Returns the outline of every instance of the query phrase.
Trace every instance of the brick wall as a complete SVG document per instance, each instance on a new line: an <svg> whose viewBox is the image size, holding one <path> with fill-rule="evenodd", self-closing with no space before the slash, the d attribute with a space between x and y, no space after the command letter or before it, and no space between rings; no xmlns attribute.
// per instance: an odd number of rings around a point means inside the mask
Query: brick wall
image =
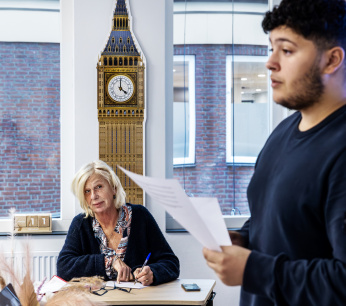
<svg viewBox="0 0 346 306"><path fill-rule="evenodd" d="M195 55L196 117L196 161L193 167L174 167L173 176L179 180L188 194L202 197L217 197L224 215L230 215L234 205L236 214L249 214L246 192L247 188L253 172L253 166L226 165L226 55L239 55L267 55L267 46L259 46L239 45L232 47L232 45L186 45L184 50L184 45L174 45L174 55Z"/></svg>
<svg viewBox="0 0 346 306"><path fill-rule="evenodd" d="M8 208L15 207L17 212L43 211L60 213L60 76L60 44L36 43L16 43L0 42L0 206L0 217L8 216Z"/></svg>

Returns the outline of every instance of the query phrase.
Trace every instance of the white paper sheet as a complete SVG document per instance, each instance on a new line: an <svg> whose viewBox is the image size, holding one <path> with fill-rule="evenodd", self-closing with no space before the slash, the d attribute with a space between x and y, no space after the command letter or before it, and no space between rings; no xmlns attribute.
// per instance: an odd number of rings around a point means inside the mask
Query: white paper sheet
<svg viewBox="0 0 346 306"><path fill-rule="evenodd" d="M134 281L130 282L122 282L118 283L115 281L107 281L106 286L106 287L110 287L114 288L114 284L116 287L123 288L141 289L142 289L149 286L143 286L140 282L138 282L135 284L134 285Z"/></svg>
<svg viewBox="0 0 346 306"><path fill-rule="evenodd" d="M64 287L68 285L67 282L55 275L50 279L50 280L43 285L40 291L40 294L45 294L49 292L56 292L60 290Z"/></svg>
<svg viewBox="0 0 346 306"><path fill-rule="evenodd" d="M221 251L220 245L231 245L231 241L228 234L227 228L222 216L219 204L216 198L189 198L184 191L176 179L160 179L147 177L133 173L119 166L118 167L127 175L151 197L164 206L168 213L204 246L212 250Z"/></svg>

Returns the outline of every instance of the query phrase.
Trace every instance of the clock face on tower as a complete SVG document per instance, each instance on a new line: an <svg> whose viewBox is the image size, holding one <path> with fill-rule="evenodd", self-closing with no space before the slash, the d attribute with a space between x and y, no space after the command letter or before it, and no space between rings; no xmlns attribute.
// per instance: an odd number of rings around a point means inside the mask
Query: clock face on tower
<svg viewBox="0 0 346 306"><path fill-rule="evenodd" d="M115 101L118 102L127 102L132 96L134 92L134 86L132 80L128 77L124 75L116 75L109 80L107 88L109 96Z"/></svg>

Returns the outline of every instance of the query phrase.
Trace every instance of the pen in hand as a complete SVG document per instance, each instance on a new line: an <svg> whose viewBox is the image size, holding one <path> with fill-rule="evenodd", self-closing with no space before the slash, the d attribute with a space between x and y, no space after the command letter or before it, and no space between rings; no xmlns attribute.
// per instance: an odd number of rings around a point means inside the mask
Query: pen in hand
<svg viewBox="0 0 346 306"><path fill-rule="evenodd" d="M140 274L147 263L151 254L152 253L149 253L146 259L139 272ZM137 278L135 278L134 285L138 282ZM131 289L130 290L131 292Z"/></svg>

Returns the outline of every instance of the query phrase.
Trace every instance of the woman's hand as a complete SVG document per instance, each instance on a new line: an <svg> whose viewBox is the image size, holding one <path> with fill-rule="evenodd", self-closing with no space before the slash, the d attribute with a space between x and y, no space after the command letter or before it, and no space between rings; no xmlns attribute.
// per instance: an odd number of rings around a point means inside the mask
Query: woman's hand
<svg viewBox="0 0 346 306"><path fill-rule="evenodd" d="M112 263L112 267L118 272L117 282L120 283L120 281L129 281L134 280L134 278L131 272L131 268L126 265L120 258L116 258Z"/></svg>
<svg viewBox="0 0 346 306"><path fill-rule="evenodd" d="M134 272L134 276L137 281L141 282L144 286L148 286L153 283L153 273L150 268L149 266L144 266L143 270L140 273L141 268L137 268Z"/></svg>

